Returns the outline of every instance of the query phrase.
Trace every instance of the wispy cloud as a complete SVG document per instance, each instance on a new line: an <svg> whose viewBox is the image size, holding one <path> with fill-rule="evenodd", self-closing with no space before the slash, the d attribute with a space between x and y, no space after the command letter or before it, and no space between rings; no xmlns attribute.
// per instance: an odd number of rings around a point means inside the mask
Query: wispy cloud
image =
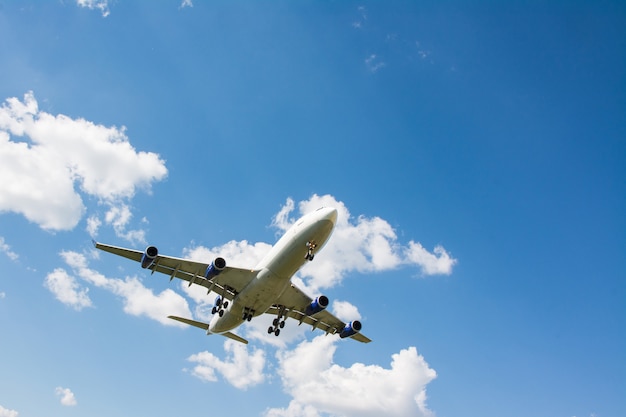
<svg viewBox="0 0 626 417"><path fill-rule="evenodd" d="M19 258L19 255L13 251L11 249L10 245L7 244L2 236L0 236L0 252L4 253L7 256L12 260L15 261Z"/></svg>
<svg viewBox="0 0 626 417"><path fill-rule="evenodd" d="M84 119L73 119L64 115L53 115L40 110L33 93L29 91L21 101L16 98L8 98L0 108L0 177L4 179L0 184L0 212L7 211L21 214L44 229L53 231L74 229L86 211L81 194L96 198L101 203L108 207L107 223L113 226L118 235L132 241L141 242L143 238L141 231L127 231L126 226L131 216L128 203L138 189L150 190L151 184L164 178L168 174L164 162L156 153L136 151L130 143L124 128L100 126ZM97 232L97 221L91 216L90 229Z"/></svg>
<svg viewBox="0 0 626 417"><path fill-rule="evenodd" d="M365 7L360 5L357 9L358 15L357 19L354 20L351 25L354 28L359 29L363 28L367 20L367 12Z"/></svg>
<svg viewBox="0 0 626 417"><path fill-rule="evenodd" d="M102 14L103 17L107 17L110 13L108 0L76 0L77 6L93 10L99 10Z"/></svg>
<svg viewBox="0 0 626 417"><path fill-rule="evenodd" d="M188 7L191 8L193 7L193 3L192 0L183 0L180 6L180 10L181 9Z"/></svg>
<svg viewBox="0 0 626 417"><path fill-rule="evenodd" d="M386 66L386 63L380 60L380 58L375 54L371 54L370 56L365 59L365 64L369 71L373 73L375 73Z"/></svg>
<svg viewBox="0 0 626 417"><path fill-rule="evenodd" d="M67 406L75 406L77 405L77 401L74 394L69 388L57 387L55 390L56 395L60 398L60 401L62 405Z"/></svg>

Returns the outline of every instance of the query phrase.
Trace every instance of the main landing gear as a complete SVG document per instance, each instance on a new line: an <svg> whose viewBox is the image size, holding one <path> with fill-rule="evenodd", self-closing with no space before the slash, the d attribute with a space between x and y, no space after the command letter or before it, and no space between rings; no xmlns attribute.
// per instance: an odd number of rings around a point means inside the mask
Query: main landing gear
<svg viewBox="0 0 626 417"><path fill-rule="evenodd" d="M244 307L242 319L249 322L251 321L254 315L255 311L247 307L245 309Z"/></svg>
<svg viewBox="0 0 626 417"><path fill-rule="evenodd" d="M226 300L223 301L221 296L217 296L216 298L214 307L212 309L212 313L213 315L217 313L218 313L221 318L224 314L224 310L228 307L229 302Z"/></svg>
<svg viewBox="0 0 626 417"><path fill-rule="evenodd" d="M278 317L273 320L272 324L273 325L268 328L268 334L270 334L274 333L275 336L279 336L280 332L280 330L284 328L286 318L284 318L285 314L285 307L281 306L279 310L279 312Z"/></svg>
<svg viewBox="0 0 626 417"><path fill-rule="evenodd" d="M305 259L312 261L314 258L314 252L317 246L317 243L314 241L309 241L306 243L307 249L307 254L305 255Z"/></svg>

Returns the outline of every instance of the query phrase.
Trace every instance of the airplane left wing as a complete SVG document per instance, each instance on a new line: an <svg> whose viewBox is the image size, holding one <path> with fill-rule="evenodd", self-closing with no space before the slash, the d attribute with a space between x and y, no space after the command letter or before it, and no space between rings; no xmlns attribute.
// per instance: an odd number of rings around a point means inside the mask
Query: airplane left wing
<svg viewBox="0 0 626 417"><path fill-rule="evenodd" d="M159 272L170 276L170 280L177 278L189 282L189 286L195 284L203 286L207 288L207 294L212 291L221 295L230 300L256 277L258 271L254 270L238 268L226 266L218 275L208 279L204 277L205 272L210 264L179 258L161 255L159 254L153 260L151 264L148 268L153 272ZM136 250L130 249L94 242L95 248L139 262L143 260L144 252Z"/></svg>
<svg viewBox="0 0 626 417"><path fill-rule="evenodd" d="M309 315L305 312L314 300L293 284L291 284L280 297L276 305L272 306L266 313L270 314L279 315L281 310L278 306L285 306L286 310L285 316L293 318L301 324L305 323L312 326L313 330L320 329L328 334L347 334L343 332L348 332L348 335L343 337L350 337L362 343L368 343L372 340L358 332L360 329L360 323L358 323L359 328L353 328L356 322L346 323L336 317L331 313L324 309L314 314Z"/></svg>

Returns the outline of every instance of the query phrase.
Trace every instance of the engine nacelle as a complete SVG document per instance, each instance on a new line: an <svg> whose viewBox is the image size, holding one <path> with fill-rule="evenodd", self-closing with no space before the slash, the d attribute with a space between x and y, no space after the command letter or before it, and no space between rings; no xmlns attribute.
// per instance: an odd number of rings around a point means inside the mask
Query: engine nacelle
<svg viewBox="0 0 626 417"><path fill-rule="evenodd" d="M141 259L141 265L143 269L151 267L154 262L154 260L158 255L158 249L154 246L148 246L144 252Z"/></svg>
<svg viewBox="0 0 626 417"><path fill-rule="evenodd" d="M217 257L207 268L205 272L205 278L210 280L220 274L224 269L226 265L226 261L222 258L221 257Z"/></svg>
<svg viewBox="0 0 626 417"><path fill-rule="evenodd" d="M356 320L354 320L346 325L344 329L341 332L339 337L344 338L352 336L360 332L362 325L360 321Z"/></svg>
<svg viewBox="0 0 626 417"><path fill-rule="evenodd" d="M305 312L306 315L311 316L320 312L325 309L328 305L329 301L328 297L322 295L318 297L311 303L311 304L306 307Z"/></svg>

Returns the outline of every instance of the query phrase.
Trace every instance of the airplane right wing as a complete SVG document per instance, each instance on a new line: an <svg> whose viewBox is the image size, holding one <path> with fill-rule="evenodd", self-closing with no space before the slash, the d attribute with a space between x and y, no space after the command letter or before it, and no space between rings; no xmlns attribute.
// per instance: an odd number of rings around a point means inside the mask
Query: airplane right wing
<svg viewBox="0 0 626 417"><path fill-rule="evenodd" d="M285 316L290 317L298 321L300 324L305 323L312 326L312 330L320 329L328 334L338 334L342 337L349 337L363 343L368 343L372 340L360 333L361 324L357 321L346 323L336 317L331 313L324 309L313 314L307 314L307 309L314 300L293 284L291 284L284 292L275 305L265 312L269 314L279 315L281 310L278 305L285 306L287 311Z"/></svg>

